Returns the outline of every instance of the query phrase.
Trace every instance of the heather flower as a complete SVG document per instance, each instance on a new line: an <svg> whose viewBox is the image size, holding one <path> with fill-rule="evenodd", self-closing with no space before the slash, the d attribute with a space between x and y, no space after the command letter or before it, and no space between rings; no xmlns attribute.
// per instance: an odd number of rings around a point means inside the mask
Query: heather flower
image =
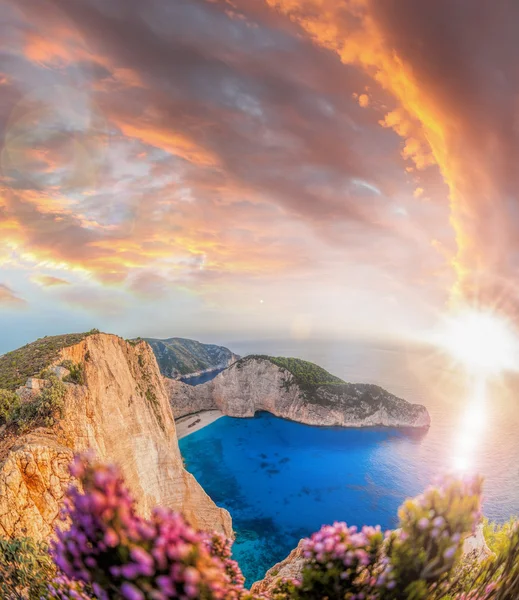
<svg viewBox="0 0 519 600"><path fill-rule="evenodd" d="M236 563L231 558L230 543L222 536L215 535L210 538L193 530L179 514L163 509L156 509L148 521L137 515L134 501L124 483L117 468L92 462L91 458L80 457L74 461L70 471L81 483L83 491L75 487L70 488L63 517L70 522L70 528L57 532L57 539L53 549L55 562L66 578L84 585L90 585L100 599L149 600L165 600L175 598L216 600L226 598L238 598L243 587L244 579Z"/></svg>
<svg viewBox="0 0 519 600"><path fill-rule="evenodd" d="M459 479L447 477L437 485L430 487L421 495L416 498L407 500L399 510L400 528L392 533L388 540L386 550L389 560L384 570L388 588L389 582L394 582L394 595L386 593L384 597L398 598L405 589L405 595L417 599L430 597L429 589L433 586L439 589L446 582L461 553L462 539L474 531L481 514L480 506L482 481L478 478Z"/></svg>
<svg viewBox="0 0 519 600"><path fill-rule="evenodd" d="M294 585L293 594L303 598L325 597L349 600L370 600L377 597L376 586L379 559L381 558L384 536L379 527L364 527L360 530L355 527L348 527L344 522L337 522L330 526L326 526L303 542L302 548L306 563L300 585Z"/></svg>
<svg viewBox="0 0 519 600"><path fill-rule="evenodd" d="M94 597L86 591L86 587L82 582L72 581L63 574L58 574L53 580L51 584L48 585L49 597L58 600L90 600Z"/></svg>

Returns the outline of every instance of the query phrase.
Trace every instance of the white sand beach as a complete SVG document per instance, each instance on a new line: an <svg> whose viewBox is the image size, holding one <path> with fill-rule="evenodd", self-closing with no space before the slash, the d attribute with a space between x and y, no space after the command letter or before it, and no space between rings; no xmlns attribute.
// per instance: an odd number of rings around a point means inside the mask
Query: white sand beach
<svg viewBox="0 0 519 600"><path fill-rule="evenodd" d="M215 421L224 415L220 410L208 410L207 411L203 411L182 417L175 421L177 434L177 438L180 439L206 426Z"/></svg>

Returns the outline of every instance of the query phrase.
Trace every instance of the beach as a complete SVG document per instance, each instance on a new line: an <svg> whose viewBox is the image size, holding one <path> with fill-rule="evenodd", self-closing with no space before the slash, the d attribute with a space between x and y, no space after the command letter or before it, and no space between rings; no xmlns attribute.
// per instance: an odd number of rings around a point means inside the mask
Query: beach
<svg viewBox="0 0 519 600"><path fill-rule="evenodd" d="M177 436L179 440L194 432L199 430L225 415L219 410L206 410L208 411L203 411L182 417L175 421Z"/></svg>

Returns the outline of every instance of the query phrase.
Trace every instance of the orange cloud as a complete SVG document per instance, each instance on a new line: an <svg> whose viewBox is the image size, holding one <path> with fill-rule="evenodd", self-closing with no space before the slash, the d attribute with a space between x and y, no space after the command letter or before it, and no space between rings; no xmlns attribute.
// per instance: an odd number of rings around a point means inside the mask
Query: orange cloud
<svg viewBox="0 0 519 600"><path fill-rule="evenodd" d="M359 105L364 108L368 107L370 103L370 99L368 95L366 94L361 94L358 98Z"/></svg>
<svg viewBox="0 0 519 600"><path fill-rule="evenodd" d="M15 307L24 307L27 303L24 299L20 298L14 291L4 284L0 284L0 304Z"/></svg>
<svg viewBox="0 0 519 600"><path fill-rule="evenodd" d="M203 148L183 133L163 129L159 126L144 123L125 121L119 119L114 115L114 122L121 130L125 136L135 138L146 144L159 148L171 154L182 158L193 164L201 166L216 166L220 163L218 157L207 149Z"/></svg>
<svg viewBox="0 0 519 600"><path fill-rule="evenodd" d="M479 151L469 140L480 123L473 122L465 127L467 107L462 103L447 102L444 86L440 74L434 79L427 63L428 57L442 56L443 50L432 48L426 53L416 49L425 46L420 34L424 32L429 23L427 14L434 11L435 2L428 5L427 11L412 10L409 2L384 3L373 0L349 0L339 3L334 0L266 0L271 7L282 12L298 25L318 44L338 54L343 63L359 66L393 96L398 104L397 108L386 114L381 124L392 129L406 141L401 154L404 159L412 160L418 170L437 165L450 190L451 222L455 232L458 250L451 263L457 271L460 289L464 288L470 293L470 272L503 268L508 260L505 243L490 249L494 228L500 225L505 232L510 226L500 219L499 213L492 215L492 227L487 219L493 202L500 202L502 193L490 174L493 154ZM415 18L424 27L423 32L402 25L408 17L407 11L412 12L409 23ZM487 146L495 131L481 140L481 147ZM483 110L479 118L486 119L487 115ZM423 45L411 46L416 39ZM408 52L402 49L409 40ZM440 13L447 5L443 3L439 9ZM446 61L445 70L451 66ZM447 22L450 15L443 15ZM431 30L436 37L438 30ZM465 33L465 26L459 35ZM461 52L459 43L456 47Z"/></svg>
<svg viewBox="0 0 519 600"><path fill-rule="evenodd" d="M46 275L37 275L31 279L43 287L53 287L66 285L70 285L70 282L66 280L54 276Z"/></svg>

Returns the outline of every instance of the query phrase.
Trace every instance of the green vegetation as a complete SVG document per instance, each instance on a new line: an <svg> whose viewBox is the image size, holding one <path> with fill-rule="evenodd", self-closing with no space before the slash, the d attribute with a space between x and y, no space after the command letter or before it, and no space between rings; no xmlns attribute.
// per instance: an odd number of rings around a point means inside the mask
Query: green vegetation
<svg viewBox="0 0 519 600"><path fill-rule="evenodd" d="M274 357L266 355L250 355L237 362L238 367L242 364L249 360L260 359L268 360L279 367L287 370L292 374L301 388L308 390L313 389L318 386L334 386L346 384L343 380L331 374L321 367L311 362L296 358L278 357Z"/></svg>
<svg viewBox="0 0 519 600"><path fill-rule="evenodd" d="M64 378L64 382L65 381L81 385L85 384L84 377L84 368L82 363L75 363L70 360L65 360L59 365L69 370L70 373Z"/></svg>
<svg viewBox="0 0 519 600"><path fill-rule="evenodd" d="M7 390L0 389L0 426L8 422L11 412L19 405L20 401L18 397L14 392Z"/></svg>
<svg viewBox="0 0 519 600"><path fill-rule="evenodd" d="M70 334L57 336L45 337L4 355L0 356L0 388L13 391L24 385L28 377L35 376L57 360L62 349L81 342L85 337L100 332L95 329L85 333Z"/></svg>
<svg viewBox="0 0 519 600"><path fill-rule="evenodd" d="M66 392L66 385L54 375L51 375L48 381L48 385L36 396L31 400L22 402L17 399L11 405L8 410L6 421L8 425L13 425L21 432L25 432L35 427L40 426L50 427L56 423L57 419L63 417L64 400Z"/></svg>
<svg viewBox="0 0 519 600"><path fill-rule="evenodd" d="M56 570L46 544L37 542L29 538L17 538L9 540L0 538L0 597L5 599L36 600L48 597L48 585L55 575Z"/></svg>
<svg viewBox="0 0 519 600"><path fill-rule="evenodd" d="M483 520L483 532L487 545L491 551L497 554L507 551L509 547L513 532L515 531L518 520L518 517L511 517L508 521L501 525L494 522L490 522L486 516Z"/></svg>

